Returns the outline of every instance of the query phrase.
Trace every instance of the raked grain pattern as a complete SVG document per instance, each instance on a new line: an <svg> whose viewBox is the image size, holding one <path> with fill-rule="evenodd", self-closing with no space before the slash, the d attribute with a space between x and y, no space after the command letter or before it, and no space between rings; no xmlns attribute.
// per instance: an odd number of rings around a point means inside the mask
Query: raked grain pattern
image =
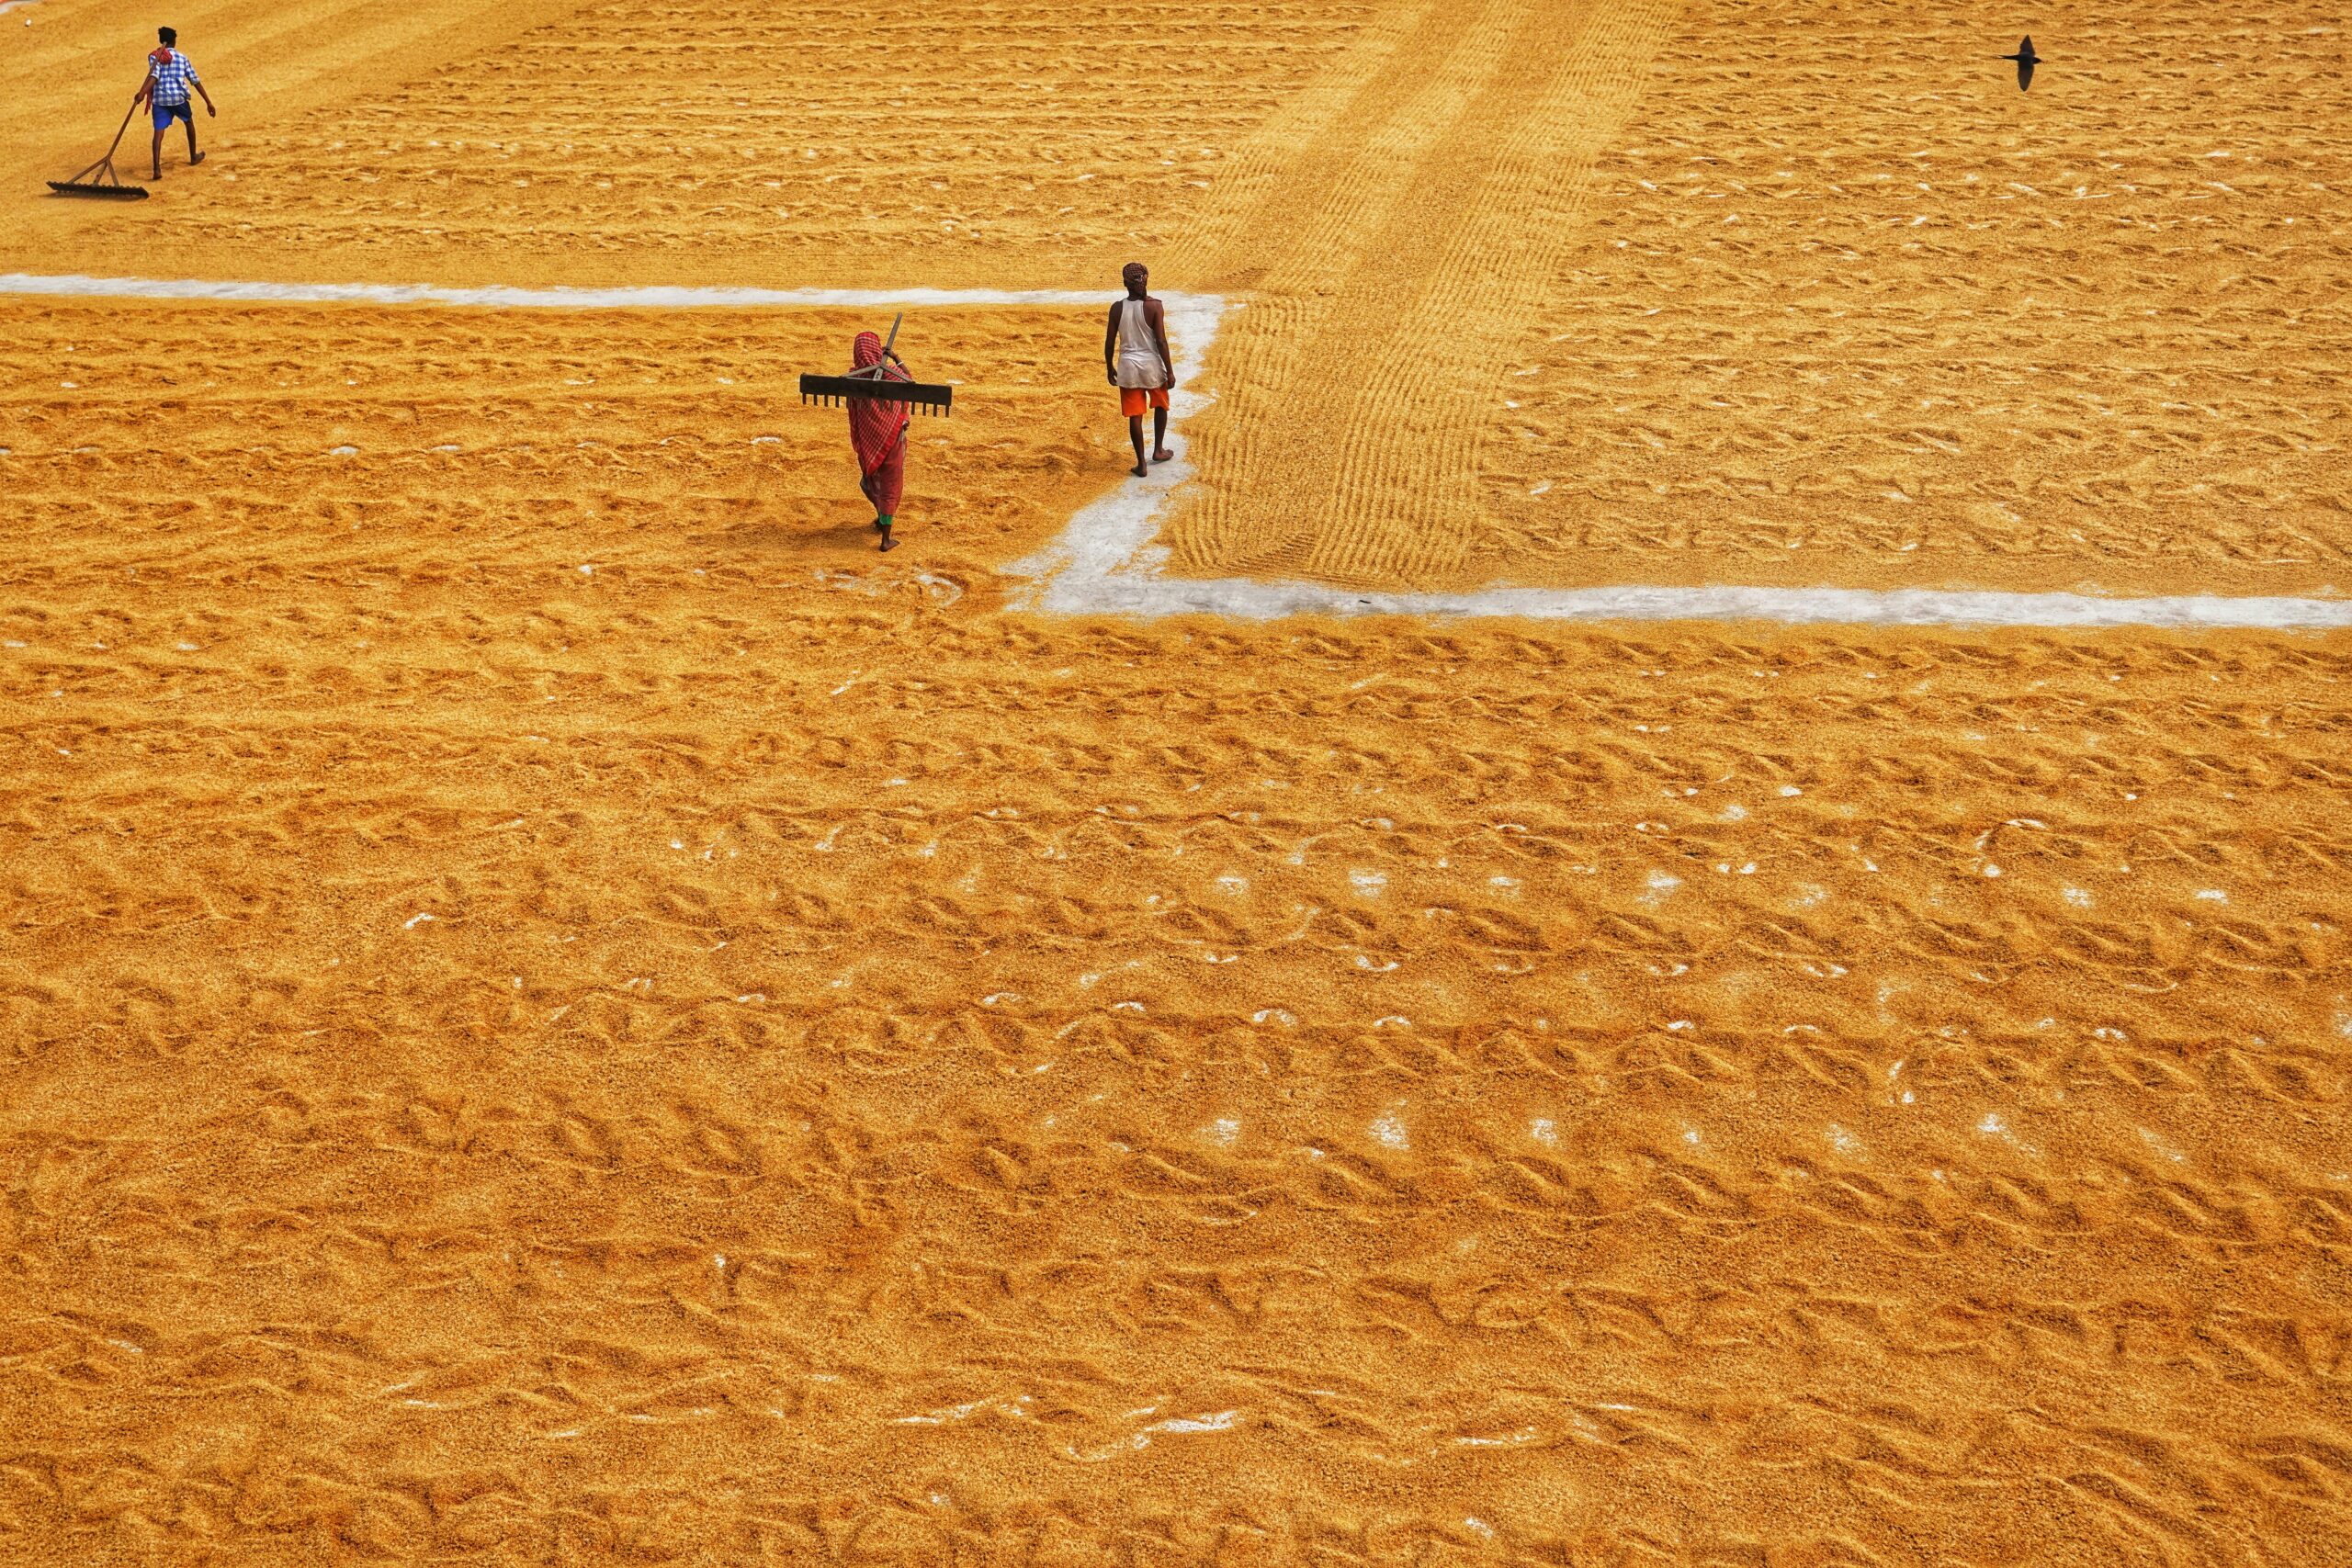
<svg viewBox="0 0 2352 1568"><path fill-rule="evenodd" d="M2033 20L2039 46L2056 55L2025 95L1983 47L2010 18L1993 7L1926 17L1873 6L1694 6L1623 137L1598 170L1589 236L1522 338L1482 462L1476 571L1566 585L1622 581L2340 595L2352 590L2352 405L2332 368L2352 352L2352 319L2335 287L2352 254L2352 55L2331 7L2269 4L2218 23L2204 7L2075 5Z"/></svg>
<svg viewBox="0 0 2352 1568"><path fill-rule="evenodd" d="M870 311L554 311L12 299L0 318L0 1560L16 1562L1673 1564L2331 1564L2352 1532L2351 913L2352 650L2340 636L1054 619L1003 613L992 575L1119 480L1091 310L912 312L909 358L963 387L955 421L918 424L906 548L873 554L835 412L797 406L791 372L832 364ZM548 16L487 39L434 5L384 27L381 91L311 121L320 46L283 16L188 13L286 53L285 82L135 217L16 212L0 239L23 271L470 283L1083 284L1139 243L1180 287L1250 291L1201 429L1203 541L1337 576L1580 578L1579 548L1622 555L1611 577L1887 581L1862 525L1834 552L1645 501L1693 448L1728 485L1827 472L1826 502L1871 518L1868 428L1920 396L1973 464L1985 432L2035 431L2041 471L2100 480L2031 550L1939 526L1936 576L2061 588L2149 557L2152 591L2311 591L2195 500L2254 438L2279 445L2243 503L2324 541L2334 123L2324 19L2086 9L2059 16L2033 100L1931 85L1938 60L1988 74L2008 17L1895 7L1176 6L1170 103L1080 79L1112 14L1009 6L754 13L718 2ZM2074 215L1955 193L1934 270L1876 272L1935 229L1884 195L1924 127L2046 197L2052 175L1984 116L2082 114L2071 79L2143 93L2136 199L2132 271L2083 272L2054 313L1987 337L1981 299L2067 279ZM1586 353L1454 422L1443 365L1505 327L1437 285L1482 265L1542 297L1518 353L1566 333ZM2107 399L2178 466L2114 478L2130 443L2055 437L2058 388ZM771 82L802 95L758 133L808 172L707 165ZM1492 253L1501 190L1558 202L1551 255ZM1296 494L1342 477L1381 533L1295 527ZM2256 176L2177 173L2166 158L2261 146ZM1806 181L1776 234L1747 198L1781 167ZM1396 522L1458 501L1464 452L1484 502L1410 539ZM43 0L62 37L119 27L85 0Z"/></svg>
<svg viewBox="0 0 2352 1568"><path fill-rule="evenodd" d="M1087 1558L1143 1532L1163 1561L1537 1557L2165 1562L2255 1540L2272 1562L2320 1562L2346 1528L2343 1258L2352 1224L2343 1149L2341 706L2289 696L2351 675L2339 653L2234 643L1668 635L1611 642L1377 628L1279 635L1283 689L1264 688L1264 637L1031 627L964 612L901 566L766 589L743 570L616 573L447 603L390 542L335 580L202 590L89 555L41 625L12 614L6 671L10 1246L6 1549L28 1562L130 1549L293 1562L390 1555L691 1562Z"/></svg>
<svg viewBox="0 0 2352 1568"><path fill-rule="evenodd" d="M1181 566L1421 584L1455 581L1472 494L1480 408L1521 321L1546 290L1559 248L1572 240L1584 175L1630 103L1674 6L1551 6L1500 0L1471 8L1431 11L1393 80L1372 80L1325 145L1303 160L1249 234L1247 264L1224 263L1269 298L1236 323L1217 367L1227 410L1204 428L1203 453L1212 485L1172 542Z"/></svg>
<svg viewBox="0 0 2352 1568"><path fill-rule="evenodd" d="M202 172L173 171L133 230L38 213L0 221L0 256L38 245L47 269L153 274L159 250L210 276L251 276L256 254L323 277L515 283L696 281L793 285L1098 286L1114 294L1120 265L1139 254L1157 258L1217 209L1219 176L1261 164L1261 130L1278 153L1294 131L1280 114L1287 94L1344 60L1375 8L1345 3L1260 7L1220 0L1174 0L1143 19L1113 6L953 0L914 8L858 0L791 8L691 0L649 6L580 5L494 47L458 52L433 70L351 91L326 114L293 114L203 122L220 150ZM134 51L117 107L138 80Z"/></svg>
<svg viewBox="0 0 2352 1568"><path fill-rule="evenodd" d="M1899 21L1877 6L1697 7L1600 181L1589 243L1531 325L1484 466L1481 569L1531 581L1951 585L2109 592L2346 592L2352 588L2352 407L2332 369L2352 347L2352 318L2326 282L2352 261L2352 57L2329 7L2271 5L2217 27L2205 8L2075 5L2034 28L2044 50L2066 50L2025 93L1971 51L2007 17L1979 7Z"/></svg>
<svg viewBox="0 0 2352 1568"><path fill-rule="evenodd" d="M1191 575L1302 575L1363 588L1748 584L2104 592L2337 595L2352 589L2351 409L2330 368L2352 351L2352 323L2337 295L2352 234L2352 65L2340 19L2324 6L2272 5L2220 28L2202 6L2073 6L2033 24L2052 61L2023 95L1990 44L2014 48L2012 17L1984 6L1925 17L1895 6L1829 3L1763 7L1719 0L1679 6L1469 7L1424 49L1417 91L1367 90L1343 122L1362 129L1300 164L1297 235L1272 221L1214 283L1261 291L1211 367L1224 400L1200 429L1207 494L1170 532L1175 565ZM1509 11L1529 28L1503 46L1490 28Z"/></svg>
<svg viewBox="0 0 2352 1568"><path fill-rule="evenodd" d="M918 450L919 525L887 559L867 551L833 412L780 408L759 366L841 342L854 318L28 302L11 305L0 404L15 411L0 585L1 1178L10 1270L0 1289L0 1557L9 1561L935 1562L2323 1562L2347 1528L2346 1021L2352 1013L2342 755L2352 660L2337 641L2173 636L1109 625L998 614L980 559L1051 528L1117 461L1049 436L1092 385L1056 376L1067 313L923 312L919 366L1036 362L1034 389Z"/></svg>
<svg viewBox="0 0 2352 1568"><path fill-rule="evenodd" d="M569 543L572 529L596 519L662 556L684 541L718 541L781 569L859 559L871 549L842 410L801 404L795 367L847 368L854 333L889 324L881 310L531 311L67 300L0 300L0 382L9 416L0 456L0 525L38 546L17 561L21 581L49 581L94 540L152 570L255 572L289 582L374 555L373 528L432 547L427 577L479 584L516 558L597 569L598 556ZM906 537L922 539L931 567L969 579L994 558L1040 543L1116 474L1115 431L1087 422L1101 402L1086 367L1098 333L1091 315L1063 309L910 311L899 337L907 359L923 376L961 384L953 419L922 418L910 428Z"/></svg>

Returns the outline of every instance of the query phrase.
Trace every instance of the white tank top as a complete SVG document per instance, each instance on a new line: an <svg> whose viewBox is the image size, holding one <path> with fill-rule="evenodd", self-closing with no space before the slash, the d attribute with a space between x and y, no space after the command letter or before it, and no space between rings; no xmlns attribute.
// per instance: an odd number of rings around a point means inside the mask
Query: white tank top
<svg viewBox="0 0 2352 1568"><path fill-rule="evenodd" d="M1158 389L1165 382L1158 344L1150 326L1145 301L1131 299L1123 302L1119 331L1118 383L1122 389Z"/></svg>

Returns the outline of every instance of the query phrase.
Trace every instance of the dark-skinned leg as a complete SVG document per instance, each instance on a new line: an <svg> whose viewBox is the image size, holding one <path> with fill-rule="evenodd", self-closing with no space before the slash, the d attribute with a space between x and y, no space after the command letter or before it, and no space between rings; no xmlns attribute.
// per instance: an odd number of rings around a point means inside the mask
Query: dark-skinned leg
<svg viewBox="0 0 2352 1568"><path fill-rule="evenodd" d="M153 130L152 148L153 178L161 180L161 148L165 133L165 127Z"/></svg>
<svg viewBox="0 0 2352 1568"><path fill-rule="evenodd" d="M192 111L184 123L186 129L188 146L190 165L195 166L204 161L204 154L198 150L197 134Z"/></svg>
<svg viewBox="0 0 2352 1568"><path fill-rule="evenodd" d="M1136 462L1131 472L1136 477L1147 477L1148 472L1146 455L1142 418L1140 414L1129 416L1130 434Z"/></svg>
<svg viewBox="0 0 2352 1568"><path fill-rule="evenodd" d="M1154 410L1154 451L1152 457L1153 462L1167 462L1174 456L1167 446L1166 439L1170 411L1164 407Z"/></svg>
<svg viewBox="0 0 2352 1568"><path fill-rule="evenodd" d="M896 511L902 499L905 465L905 449L901 442L876 469L869 493L876 511L876 525L880 535L878 549L886 553L895 547L897 543L892 535Z"/></svg>

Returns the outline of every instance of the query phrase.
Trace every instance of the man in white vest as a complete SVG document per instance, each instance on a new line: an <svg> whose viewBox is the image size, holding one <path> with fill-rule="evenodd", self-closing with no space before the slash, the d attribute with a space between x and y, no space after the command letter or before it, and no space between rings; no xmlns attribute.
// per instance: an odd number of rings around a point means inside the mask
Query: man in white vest
<svg viewBox="0 0 2352 1568"><path fill-rule="evenodd" d="M1174 456L1166 444L1170 389L1175 379L1166 333L1164 304L1148 293L1148 268L1137 261L1122 269L1128 296L1110 308L1104 347L1108 380L1119 389L1136 457L1135 477L1148 476L1142 417L1148 406L1154 413L1154 439L1149 462L1167 462Z"/></svg>

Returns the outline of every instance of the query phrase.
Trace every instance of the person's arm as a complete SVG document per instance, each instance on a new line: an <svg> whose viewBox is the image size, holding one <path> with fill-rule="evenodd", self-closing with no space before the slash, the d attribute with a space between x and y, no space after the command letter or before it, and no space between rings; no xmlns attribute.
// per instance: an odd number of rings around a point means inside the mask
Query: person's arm
<svg viewBox="0 0 2352 1568"><path fill-rule="evenodd" d="M146 101L153 92L155 83L154 68L151 61L145 78L141 86L134 95L133 103L134 107Z"/></svg>
<svg viewBox="0 0 2352 1568"><path fill-rule="evenodd" d="M209 118L217 117L217 109L190 62L188 65L188 73L190 81L204 102L207 108Z"/></svg>
<svg viewBox="0 0 2352 1568"><path fill-rule="evenodd" d="M1164 304L1155 300L1150 307L1150 317L1164 373L1164 387L1172 389L1176 379L1165 329Z"/></svg>
<svg viewBox="0 0 2352 1568"><path fill-rule="evenodd" d="M1107 322L1103 354L1107 378L1111 384L1116 385L1118 380L1115 360L1117 346L1121 310L1124 300L1111 305Z"/></svg>

